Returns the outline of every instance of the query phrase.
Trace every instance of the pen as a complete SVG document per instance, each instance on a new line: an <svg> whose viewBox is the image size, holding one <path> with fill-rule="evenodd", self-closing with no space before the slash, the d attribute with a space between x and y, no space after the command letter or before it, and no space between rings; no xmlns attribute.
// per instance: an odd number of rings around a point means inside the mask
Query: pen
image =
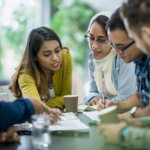
<svg viewBox="0 0 150 150"><path fill-rule="evenodd" d="M106 103L104 98L104 94L102 92L102 98L104 106L105 109L106 106L105 105Z"/></svg>

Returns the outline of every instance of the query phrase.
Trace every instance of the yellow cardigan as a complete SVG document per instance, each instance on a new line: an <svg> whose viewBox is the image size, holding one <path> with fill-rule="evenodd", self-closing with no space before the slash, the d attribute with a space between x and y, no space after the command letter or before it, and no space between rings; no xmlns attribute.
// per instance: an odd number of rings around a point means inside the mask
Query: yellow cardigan
<svg viewBox="0 0 150 150"><path fill-rule="evenodd" d="M62 50L62 64L60 69L56 71L55 72L53 78L53 82L54 86L55 94L56 97L53 99L49 99L46 104L50 107L53 108L63 108L64 106L64 100L63 96L66 95L70 95L72 92L72 58L70 53L68 52L70 51ZM37 89L35 80L33 76L29 73L27 74L20 74L18 80L19 87L22 93L22 96L25 97L30 97L35 98L41 101L41 99L39 93Z"/></svg>

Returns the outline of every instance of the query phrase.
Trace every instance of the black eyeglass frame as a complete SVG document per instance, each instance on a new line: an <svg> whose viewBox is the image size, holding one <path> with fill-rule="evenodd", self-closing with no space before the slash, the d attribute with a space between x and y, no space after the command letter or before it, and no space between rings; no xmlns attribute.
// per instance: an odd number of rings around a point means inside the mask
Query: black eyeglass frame
<svg viewBox="0 0 150 150"><path fill-rule="evenodd" d="M122 49L119 49L108 40L105 42L113 48L122 53L128 48L136 42L134 40L128 44Z"/></svg>

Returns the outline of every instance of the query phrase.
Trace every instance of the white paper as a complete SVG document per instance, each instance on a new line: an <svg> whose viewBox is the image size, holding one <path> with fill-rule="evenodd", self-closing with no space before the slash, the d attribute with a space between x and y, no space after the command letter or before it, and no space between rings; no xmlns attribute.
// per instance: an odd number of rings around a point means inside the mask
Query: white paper
<svg viewBox="0 0 150 150"><path fill-rule="evenodd" d="M100 113L100 111L89 111L87 112L83 112L83 114L89 118L94 121L100 121L99 115Z"/></svg>
<svg viewBox="0 0 150 150"><path fill-rule="evenodd" d="M72 113L68 113L67 115L61 117L61 120L60 120L54 124L51 124L50 127L50 131L62 131L77 130L82 130L89 129L89 127L83 123Z"/></svg>

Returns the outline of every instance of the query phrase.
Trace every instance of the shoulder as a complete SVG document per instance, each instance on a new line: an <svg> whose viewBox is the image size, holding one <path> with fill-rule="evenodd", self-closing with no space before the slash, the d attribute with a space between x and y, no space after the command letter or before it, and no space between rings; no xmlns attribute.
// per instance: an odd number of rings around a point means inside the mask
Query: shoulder
<svg viewBox="0 0 150 150"><path fill-rule="evenodd" d="M20 84L21 81L22 82L30 82L35 80L30 70L26 70L24 69L20 71L19 74L19 80L18 78Z"/></svg>
<svg viewBox="0 0 150 150"><path fill-rule="evenodd" d="M63 47L62 50L62 59L72 59L72 57L70 51L68 47Z"/></svg>
<svg viewBox="0 0 150 150"><path fill-rule="evenodd" d="M62 63L67 64L72 62L72 58L69 48L65 47L63 47L62 50Z"/></svg>

